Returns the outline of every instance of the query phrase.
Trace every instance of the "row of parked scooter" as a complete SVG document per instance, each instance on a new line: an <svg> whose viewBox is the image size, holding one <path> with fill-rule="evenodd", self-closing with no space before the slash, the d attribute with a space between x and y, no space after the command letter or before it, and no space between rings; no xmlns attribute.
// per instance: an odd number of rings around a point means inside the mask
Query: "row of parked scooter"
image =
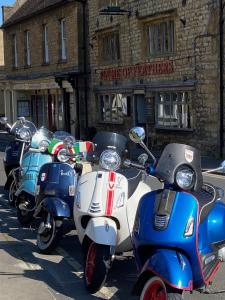
<svg viewBox="0 0 225 300"><path fill-rule="evenodd" d="M158 161L144 143L145 133L143 128L137 127L130 130L129 136L132 141L141 145L145 152L139 156L136 163L126 159L129 155L127 137L116 133L106 132L98 132L92 141L77 141L67 132L57 130L54 134L44 127L37 129L34 124L24 118L20 118L11 126L4 117L0 119L14 139L5 150L4 164L7 180L5 187L8 192L9 205L16 207L19 222L24 225L31 223L35 218L40 220L37 232L37 245L41 252L49 254L56 246L62 234L62 227L65 219L74 219L78 237L84 254L84 280L89 293L95 293L103 286L115 256L133 249L138 271L138 278L132 292L140 296L140 300L174 300L182 299L183 291L203 290L211 281L220 265L221 261L225 261L225 205L223 201L223 191L208 183L203 183L200 154L197 149L187 145L174 143L166 146ZM225 161L217 170L225 171ZM158 184L153 183L156 178Z"/></svg>

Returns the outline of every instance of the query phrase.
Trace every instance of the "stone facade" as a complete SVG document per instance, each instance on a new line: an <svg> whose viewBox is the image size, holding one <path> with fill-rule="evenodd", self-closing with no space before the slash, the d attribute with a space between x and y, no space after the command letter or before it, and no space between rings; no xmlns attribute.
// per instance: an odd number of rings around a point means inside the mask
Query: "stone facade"
<svg viewBox="0 0 225 300"><path fill-rule="evenodd" d="M3 32L4 31L0 30L0 66L1 68L4 64L4 53L3 38Z"/></svg>
<svg viewBox="0 0 225 300"><path fill-rule="evenodd" d="M61 129L70 131L75 135L79 135L83 124L78 124L77 121L78 110L80 106L78 102L83 100L84 96L83 71L83 48L82 21L83 7L79 2L73 1L62 1L56 0L52 1L38 1L38 7L33 6L33 0L17 1L14 8L5 10L5 19L3 24L5 49L5 69L7 81L5 87L6 114L12 122L19 116L24 113L30 118L39 126L43 125L47 126L51 129ZM45 61L45 39L44 26L47 26L48 62ZM29 64L27 64L27 47L26 32L29 32ZM65 47L63 51L65 58L62 58L62 39L64 40ZM17 62L15 66L15 37L16 43ZM61 26L61 20L64 20L64 30Z"/></svg>
<svg viewBox="0 0 225 300"><path fill-rule="evenodd" d="M99 0L89 0L90 57L91 65L91 87L92 91L90 104L92 107L90 116L91 124L99 130L104 129L127 133L129 128L134 125L144 125L147 131L149 146L161 149L166 144L170 142L188 143L197 147L205 154L218 157L220 152L220 99L219 66L219 1L215 0L208 2L203 0L177 1L158 0L128 1L118 0L118 5L129 12L122 15L99 15ZM171 19L174 23L174 47L172 52L155 56L148 53L147 46L146 26L157 23L163 22ZM99 113L100 107L99 98L102 102L101 94L111 93L129 95L130 113L123 117L123 121L118 124L111 122L101 122ZM182 111L182 118L186 117L186 125L177 125L178 107L175 102L170 106L170 110L175 108L173 118L174 126L162 126L160 122L160 104L157 99L164 93L178 95L179 91L182 98L188 92L188 104L184 110L184 106L179 106ZM119 40L120 58L115 62L103 62L101 58L102 40L101 36L115 30L119 32ZM143 102L143 116L138 122L138 105ZM163 67L165 63L171 64L171 71ZM139 65L139 70L133 67ZM133 66L130 70L127 66Z"/></svg>

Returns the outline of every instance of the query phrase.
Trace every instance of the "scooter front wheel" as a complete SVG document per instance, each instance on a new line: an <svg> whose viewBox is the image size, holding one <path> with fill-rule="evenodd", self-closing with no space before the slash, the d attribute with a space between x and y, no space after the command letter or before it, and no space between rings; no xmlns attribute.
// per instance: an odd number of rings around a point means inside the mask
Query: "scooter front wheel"
<svg viewBox="0 0 225 300"><path fill-rule="evenodd" d="M102 287L106 280L109 268L110 268L111 262L110 246L98 244L92 242L89 247L85 262L84 263L84 270L85 270L84 274L84 278L85 284L88 290L91 294L95 293Z"/></svg>
<svg viewBox="0 0 225 300"><path fill-rule="evenodd" d="M165 284L161 279L161 278L156 276L151 278L145 284L140 297L140 300L182 300L182 291L176 292L176 290L174 288L173 290L167 289L166 285Z"/></svg>
<svg viewBox="0 0 225 300"><path fill-rule="evenodd" d="M41 252L45 254L49 254L54 250L58 243L62 234L62 221L60 220L55 219L50 213L47 213L42 219L42 221L39 226L37 236L37 245L40 251Z"/></svg>

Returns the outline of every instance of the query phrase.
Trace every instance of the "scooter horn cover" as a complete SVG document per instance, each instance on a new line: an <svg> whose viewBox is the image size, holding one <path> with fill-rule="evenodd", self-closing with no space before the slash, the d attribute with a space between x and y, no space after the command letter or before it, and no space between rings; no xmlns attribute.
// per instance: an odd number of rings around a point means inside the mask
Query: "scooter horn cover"
<svg viewBox="0 0 225 300"><path fill-rule="evenodd" d="M179 167L183 165L189 166L195 173L195 183L192 189L193 191L197 191L201 189L203 182L203 178L201 168L201 158L200 153L197 149L193 147L188 145L175 143L172 143L167 145L163 151L161 156L158 162L155 170L157 177L171 184L175 184L175 179L176 173Z"/></svg>

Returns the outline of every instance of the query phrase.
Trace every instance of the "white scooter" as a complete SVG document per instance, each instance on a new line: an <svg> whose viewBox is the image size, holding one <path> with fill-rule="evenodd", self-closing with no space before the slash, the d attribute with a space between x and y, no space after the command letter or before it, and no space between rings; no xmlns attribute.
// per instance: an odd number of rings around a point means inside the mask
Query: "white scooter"
<svg viewBox="0 0 225 300"><path fill-rule="evenodd" d="M98 164L98 170L86 174L80 177L76 191L74 207L74 215L75 223L79 239L85 254L84 267L84 278L87 289L91 293L97 292L105 282L109 268L110 268L115 254L130 251L132 248L131 236L138 204L142 196L150 191L149 175L147 179L142 171L135 169L121 169L122 159L126 152L127 140L125 137L119 134L107 132L101 132L94 137L95 151L87 159ZM147 157L146 153L141 155L142 159Z"/></svg>

